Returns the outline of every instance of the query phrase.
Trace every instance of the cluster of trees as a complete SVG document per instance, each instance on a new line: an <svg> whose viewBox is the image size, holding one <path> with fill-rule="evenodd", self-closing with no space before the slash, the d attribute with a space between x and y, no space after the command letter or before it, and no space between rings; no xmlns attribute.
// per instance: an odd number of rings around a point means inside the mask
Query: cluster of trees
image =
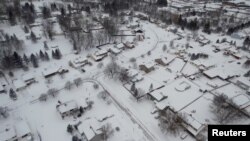
<svg viewBox="0 0 250 141"><path fill-rule="evenodd" d="M109 77L113 79L117 80L117 79L121 81L121 82L125 82L129 80L131 78L128 75L128 74L127 70L118 65L116 62L113 61L109 63L104 70L104 74Z"/></svg>
<svg viewBox="0 0 250 141"><path fill-rule="evenodd" d="M250 70L248 71L244 74L244 77L250 77Z"/></svg>
<svg viewBox="0 0 250 141"><path fill-rule="evenodd" d="M66 90L70 90L72 87L74 83L76 87L79 87L83 82L82 78L79 77L79 78L74 79L73 82L69 81L66 82L64 87Z"/></svg>
<svg viewBox="0 0 250 141"><path fill-rule="evenodd" d="M250 21L249 21L245 23L242 23L233 27L228 28L227 34L229 34L229 35L237 31L250 26Z"/></svg>
<svg viewBox="0 0 250 141"><path fill-rule="evenodd" d="M250 59L249 59L245 61L243 65L247 68L250 67Z"/></svg>
<svg viewBox="0 0 250 141"><path fill-rule="evenodd" d="M230 99L226 96L226 95L222 94L218 96L214 96L213 101L211 105L212 111L214 114L218 122L224 124L235 119L237 119L243 115L239 106L238 106Z"/></svg>
<svg viewBox="0 0 250 141"><path fill-rule="evenodd" d="M182 129L183 128L182 125L185 119L185 116L183 114L179 114L175 113L172 111L168 109L167 110L159 111L159 125L163 132L164 131L165 131L174 135L178 135Z"/></svg>
<svg viewBox="0 0 250 141"><path fill-rule="evenodd" d="M196 60L200 58L207 59L208 58L208 54L201 53L197 53L197 54L194 53L190 55L190 59L192 60Z"/></svg>
<svg viewBox="0 0 250 141"><path fill-rule="evenodd" d="M11 53L12 51L12 50L16 49L14 50L21 50L23 46L23 41L17 38L17 37L14 33L13 35L5 34L5 35L2 40L4 40L4 43L1 44L2 46L1 50L7 54Z"/></svg>
<svg viewBox="0 0 250 141"><path fill-rule="evenodd" d="M27 68L30 63L32 64L34 68L40 67L39 66L38 58L39 59L41 59L43 61L49 61L50 59L48 53L46 51L44 52L40 50L39 54L31 54L30 57L27 57L25 53L23 56L21 56L16 52L15 52L12 54L8 55L4 55L4 56L1 61L2 68L10 70L10 69L19 68ZM62 55L59 49L55 49L57 50L52 50L52 57L55 59L61 59Z"/></svg>
<svg viewBox="0 0 250 141"><path fill-rule="evenodd" d="M59 90L55 88L51 88L49 89L48 89L47 93L43 93L39 96L38 100L39 98L39 101L47 101L48 97L48 96L55 97L59 94Z"/></svg>

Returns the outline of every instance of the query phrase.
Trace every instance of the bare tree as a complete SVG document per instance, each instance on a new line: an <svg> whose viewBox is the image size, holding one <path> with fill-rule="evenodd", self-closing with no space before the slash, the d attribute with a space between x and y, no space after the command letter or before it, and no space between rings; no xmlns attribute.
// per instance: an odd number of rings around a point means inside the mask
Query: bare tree
<svg viewBox="0 0 250 141"><path fill-rule="evenodd" d="M103 132L103 136L102 136L104 141L107 141L108 139L109 138L113 135L114 131L114 130L111 125L112 124L108 123L104 125L103 125L100 130L101 130L102 134Z"/></svg>
<svg viewBox="0 0 250 141"><path fill-rule="evenodd" d="M0 117L7 118L9 116L8 109L7 107L2 107L1 105L0 110Z"/></svg>
<svg viewBox="0 0 250 141"><path fill-rule="evenodd" d="M172 134L174 135L178 135L179 134L181 129L182 129L182 124L185 118L185 116L181 114L174 113L174 112L168 109L169 110L159 111L159 125L162 130Z"/></svg>
<svg viewBox="0 0 250 141"><path fill-rule="evenodd" d="M76 78L74 81L74 82L77 87L81 85L83 81L82 78L78 77L80 78Z"/></svg>
<svg viewBox="0 0 250 141"><path fill-rule="evenodd" d="M243 115L239 106L238 106L231 100L226 96L226 95L222 94L218 96L214 96L213 102L210 107L211 107L212 111L213 112L215 116L217 121L220 123L226 123L233 120L233 119L241 117Z"/></svg>
<svg viewBox="0 0 250 141"><path fill-rule="evenodd" d="M39 101L46 101L48 99L48 95L44 93L39 96Z"/></svg>
<svg viewBox="0 0 250 141"><path fill-rule="evenodd" d="M72 86L72 83L69 81L68 80L65 84L64 88L67 90L70 90Z"/></svg>
<svg viewBox="0 0 250 141"><path fill-rule="evenodd" d="M48 90L47 93L49 95L53 97L57 97L56 96L59 92L60 91L55 88L52 88Z"/></svg>

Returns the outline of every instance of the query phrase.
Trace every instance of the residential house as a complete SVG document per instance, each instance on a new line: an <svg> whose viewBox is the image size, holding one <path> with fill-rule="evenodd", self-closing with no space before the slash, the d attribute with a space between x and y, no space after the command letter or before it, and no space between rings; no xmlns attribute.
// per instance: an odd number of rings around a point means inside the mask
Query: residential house
<svg viewBox="0 0 250 141"><path fill-rule="evenodd" d="M143 72L148 73L154 70L154 64L152 63L145 63L140 65L139 66L140 70L145 71Z"/></svg>
<svg viewBox="0 0 250 141"><path fill-rule="evenodd" d="M236 85L245 90L246 90L250 89L250 81L246 79L239 79L236 81Z"/></svg>
<svg viewBox="0 0 250 141"><path fill-rule="evenodd" d="M131 82L138 82L144 79L143 78L143 77L137 70L133 69L129 69L127 70L129 78L131 79Z"/></svg>
<svg viewBox="0 0 250 141"><path fill-rule="evenodd" d="M169 61L168 61L166 57L163 57L155 59L155 61L158 65L159 64L163 66L167 66Z"/></svg>
<svg viewBox="0 0 250 141"><path fill-rule="evenodd" d="M87 58L83 57L79 56L81 57L74 58L76 59L70 61L72 65L72 67L77 69L78 68L85 66L85 65L89 63L88 62Z"/></svg>
<svg viewBox="0 0 250 141"><path fill-rule="evenodd" d="M79 125L78 125L77 129L81 136L87 141L101 141L103 136L103 134L100 129L102 128L96 124L98 123L96 122L92 119L88 119L90 120L84 121Z"/></svg>
<svg viewBox="0 0 250 141"><path fill-rule="evenodd" d="M57 111L58 111L63 119L64 119L64 117L70 116L74 114L79 111L79 108L76 102L77 101L72 100L71 101L63 102L65 103L60 103L60 104L56 106Z"/></svg>
<svg viewBox="0 0 250 141"><path fill-rule="evenodd" d="M120 44L115 44L114 47L118 49L123 50L125 47L126 46L122 43L118 43Z"/></svg>
<svg viewBox="0 0 250 141"><path fill-rule="evenodd" d="M107 57L108 53L108 51L104 49L100 49L102 50L99 50L93 53L91 56L94 61L100 61L106 57Z"/></svg>
<svg viewBox="0 0 250 141"><path fill-rule="evenodd" d="M109 52L110 52L115 55L117 55L121 53L122 51L119 49L112 47L110 49L109 47Z"/></svg>
<svg viewBox="0 0 250 141"><path fill-rule="evenodd" d="M151 91L153 92L149 92L148 94L150 98L154 101L160 102L161 101L165 99L166 98L168 97L164 95L163 92L159 91Z"/></svg>
<svg viewBox="0 0 250 141"><path fill-rule="evenodd" d="M45 78L47 78L53 76L57 74L59 69L56 67L50 67L52 68L48 68L44 69L44 71L42 73Z"/></svg>

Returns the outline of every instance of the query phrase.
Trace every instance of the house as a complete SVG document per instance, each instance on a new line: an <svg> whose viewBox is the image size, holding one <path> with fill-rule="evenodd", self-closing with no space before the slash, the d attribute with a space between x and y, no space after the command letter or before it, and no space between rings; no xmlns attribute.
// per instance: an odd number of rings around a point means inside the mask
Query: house
<svg viewBox="0 0 250 141"><path fill-rule="evenodd" d="M19 121L21 122L18 122L14 125L10 124L6 125L3 126L5 127L1 127L0 132L0 140L3 141L31 141L33 140L33 136L29 127L27 123L23 121ZM0 126L2 126L1 124Z"/></svg>
<svg viewBox="0 0 250 141"><path fill-rule="evenodd" d="M236 81L236 85L245 90L249 90L250 88L250 81L246 79L239 79Z"/></svg>
<svg viewBox="0 0 250 141"><path fill-rule="evenodd" d="M25 82L21 80L14 80L13 82L14 88L15 86L16 91L22 90L23 89L27 87L25 86L27 86Z"/></svg>
<svg viewBox="0 0 250 141"><path fill-rule="evenodd" d="M120 44L115 44L114 47L118 49L123 50L125 47L123 43L118 43Z"/></svg>
<svg viewBox="0 0 250 141"><path fill-rule="evenodd" d="M137 70L133 69L128 69L127 71L128 75L131 80L131 82L138 82L144 79L143 78L143 77Z"/></svg>
<svg viewBox="0 0 250 141"><path fill-rule="evenodd" d="M92 119L88 119L90 120L84 121L79 125L78 125L77 129L81 136L87 141L101 141L102 139L103 134L100 129L101 129L101 127L97 125L97 123Z"/></svg>
<svg viewBox="0 0 250 141"><path fill-rule="evenodd" d="M79 111L78 105L77 105L76 101L72 100L71 101L63 102L65 103L60 103L60 104L56 106L57 111L58 111L63 119L64 119L64 117L73 115L74 114Z"/></svg>
<svg viewBox="0 0 250 141"><path fill-rule="evenodd" d="M235 39L242 39L242 35L241 37L238 33L235 33L231 34L231 37Z"/></svg>
<svg viewBox="0 0 250 141"><path fill-rule="evenodd" d="M108 51L104 49L100 49L102 50L99 50L93 53L91 56L94 61L100 61L104 58L107 57L108 53L107 55Z"/></svg>
<svg viewBox="0 0 250 141"><path fill-rule="evenodd" d="M140 70L145 71L143 72L148 73L154 70L154 64L152 63L145 63L140 65L139 66Z"/></svg>
<svg viewBox="0 0 250 141"><path fill-rule="evenodd" d="M167 29L167 31L174 33L174 34L178 32L177 31L178 29L174 26L168 26Z"/></svg>
<svg viewBox="0 0 250 141"><path fill-rule="evenodd" d="M160 57L162 58L155 59L155 61L156 63L161 65L164 66L168 65L168 62L166 57Z"/></svg>
<svg viewBox="0 0 250 141"><path fill-rule="evenodd" d="M205 125L202 124L193 117L192 116L192 115L185 113L183 114L185 114L185 118L182 120L184 120L183 127L191 134L195 137L205 128Z"/></svg>
<svg viewBox="0 0 250 141"><path fill-rule="evenodd" d="M122 51L119 49L112 47L110 49L109 47L109 52L110 52L115 55L117 55L121 53Z"/></svg>
<svg viewBox="0 0 250 141"><path fill-rule="evenodd" d="M70 61L72 65L72 67L77 69L78 68L85 66L85 65L89 63L88 62L87 58L79 56L80 57L75 58L75 59Z"/></svg>
<svg viewBox="0 0 250 141"><path fill-rule="evenodd" d="M160 91L153 91L149 93L148 92L149 97L154 101L160 102L161 101L165 99L166 98L168 97L166 96Z"/></svg>
<svg viewBox="0 0 250 141"><path fill-rule="evenodd" d="M138 23L134 23L127 25L127 29L128 28L134 29L140 27L140 24Z"/></svg>
<svg viewBox="0 0 250 141"><path fill-rule="evenodd" d="M130 43L131 42L126 42L124 45L126 48L131 49L135 47L134 44Z"/></svg>

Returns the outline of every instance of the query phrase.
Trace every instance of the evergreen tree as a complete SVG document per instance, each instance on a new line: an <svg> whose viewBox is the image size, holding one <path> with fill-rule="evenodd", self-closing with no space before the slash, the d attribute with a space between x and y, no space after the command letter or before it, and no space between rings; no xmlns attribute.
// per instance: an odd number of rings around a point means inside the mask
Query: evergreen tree
<svg viewBox="0 0 250 141"><path fill-rule="evenodd" d="M203 32L210 34L211 32L210 27L210 23L208 22L204 25Z"/></svg>
<svg viewBox="0 0 250 141"><path fill-rule="evenodd" d="M18 54L17 52L14 52L12 57L13 61L12 59L13 63L11 64L14 64L15 67L19 68L23 67L23 64L22 59Z"/></svg>
<svg viewBox="0 0 250 141"><path fill-rule="evenodd" d="M52 58L55 59L56 57L55 52L56 51L52 50Z"/></svg>
<svg viewBox="0 0 250 141"><path fill-rule="evenodd" d="M33 42L37 42L37 38L33 31L31 31L30 37Z"/></svg>
<svg viewBox="0 0 250 141"><path fill-rule="evenodd" d="M17 95L15 91L11 88L9 91L9 94L10 98L15 99L17 99Z"/></svg>
<svg viewBox="0 0 250 141"><path fill-rule="evenodd" d="M45 50L45 55L44 53L45 57L44 57L46 61L49 61L50 59L48 54Z"/></svg>
<svg viewBox="0 0 250 141"><path fill-rule="evenodd" d="M157 4L160 6L167 6L168 5L167 0L157 0Z"/></svg>
<svg viewBox="0 0 250 141"><path fill-rule="evenodd" d="M50 49L49 48L46 41L44 41L44 49L46 50Z"/></svg>
<svg viewBox="0 0 250 141"><path fill-rule="evenodd" d="M55 56L56 59L61 59L62 55L59 49L57 49L55 50L55 54L56 58Z"/></svg>
<svg viewBox="0 0 250 141"><path fill-rule="evenodd" d="M34 68L38 68L38 62L37 57L33 54L32 53L30 59L32 63Z"/></svg>
<svg viewBox="0 0 250 141"><path fill-rule="evenodd" d="M135 84L134 82L131 86L131 89L130 89L133 93L135 91L136 87L135 88Z"/></svg>
<svg viewBox="0 0 250 141"><path fill-rule="evenodd" d="M39 56L40 54L40 58L41 60L45 60L45 55L40 49Z"/></svg>
<svg viewBox="0 0 250 141"><path fill-rule="evenodd" d="M29 63L29 59L26 55L25 53L23 56L23 59L27 66Z"/></svg>

